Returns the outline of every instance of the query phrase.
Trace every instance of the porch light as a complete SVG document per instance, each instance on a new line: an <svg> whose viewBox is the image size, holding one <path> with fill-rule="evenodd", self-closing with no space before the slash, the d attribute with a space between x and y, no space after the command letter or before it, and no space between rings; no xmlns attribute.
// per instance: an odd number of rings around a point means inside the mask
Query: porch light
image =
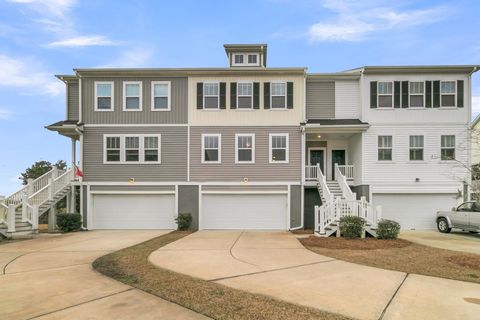
<svg viewBox="0 0 480 320"><path fill-rule="evenodd" d="M317 138L321 138L321 135L317 135Z"/></svg>
<svg viewBox="0 0 480 320"><path fill-rule="evenodd" d="M243 180L244 183L248 183L249 179L245 177Z"/></svg>
<svg viewBox="0 0 480 320"><path fill-rule="evenodd" d="M129 178L128 181L129 184L134 184L135 182L135 178Z"/></svg>

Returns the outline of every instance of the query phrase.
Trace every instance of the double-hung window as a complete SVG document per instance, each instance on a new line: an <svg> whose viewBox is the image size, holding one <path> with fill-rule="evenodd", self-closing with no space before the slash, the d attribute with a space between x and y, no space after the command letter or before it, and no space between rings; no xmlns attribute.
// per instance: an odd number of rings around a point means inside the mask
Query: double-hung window
<svg viewBox="0 0 480 320"><path fill-rule="evenodd" d="M453 135L442 135L441 138L441 160L454 160L455 158L455 136Z"/></svg>
<svg viewBox="0 0 480 320"><path fill-rule="evenodd" d="M253 107L253 83L238 83L237 86L237 103L238 109L252 109Z"/></svg>
<svg viewBox="0 0 480 320"><path fill-rule="evenodd" d="M114 82L95 82L95 111L113 111L114 99Z"/></svg>
<svg viewBox="0 0 480 320"><path fill-rule="evenodd" d="M202 134L202 163L221 163L221 134Z"/></svg>
<svg viewBox="0 0 480 320"><path fill-rule="evenodd" d="M219 109L219 84L218 82L216 83L204 83L203 86L204 109Z"/></svg>
<svg viewBox="0 0 480 320"><path fill-rule="evenodd" d="M392 108L393 106L393 87L392 82L378 82L378 104L379 108Z"/></svg>
<svg viewBox="0 0 480 320"><path fill-rule="evenodd" d="M235 142L235 150L236 148L235 161L237 163L255 163L255 134L236 134L235 137L236 141Z"/></svg>
<svg viewBox="0 0 480 320"><path fill-rule="evenodd" d="M456 82L454 81L442 81L441 83L441 87L440 91L441 95L441 107L455 107L456 105L455 100L456 102Z"/></svg>
<svg viewBox="0 0 480 320"><path fill-rule="evenodd" d="M410 82L410 107L424 107L424 95L425 93L424 82Z"/></svg>
<svg viewBox="0 0 480 320"><path fill-rule="evenodd" d="M153 81L152 84L152 97L151 106L153 111L167 111L171 110L171 97L170 99L171 91L171 86L170 82L162 81Z"/></svg>
<svg viewBox="0 0 480 320"><path fill-rule="evenodd" d="M124 111L142 111L142 83L135 81L129 81L123 83L123 107Z"/></svg>
<svg viewBox="0 0 480 320"><path fill-rule="evenodd" d="M235 54L234 57L234 64L244 64L244 55L242 54Z"/></svg>
<svg viewBox="0 0 480 320"><path fill-rule="evenodd" d="M121 160L121 137L117 136L108 136L110 137L106 137L105 144L105 161L108 162L120 162Z"/></svg>
<svg viewBox="0 0 480 320"><path fill-rule="evenodd" d="M381 161L391 161L392 159L392 151L393 145L392 140L392 136L378 136L378 160Z"/></svg>
<svg viewBox="0 0 480 320"><path fill-rule="evenodd" d="M126 136L125 139L125 161L128 162L139 162L140 156L140 140L138 136Z"/></svg>
<svg viewBox="0 0 480 320"><path fill-rule="evenodd" d="M269 136L270 140L269 144L270 144L269 148L270 152L270 163L288 163L289 159L289 134L270 134Z"/></svg>
<svg viewBox="0 0 480 320"><path fill-rule="evenodd" d="M409 159L412 161L420 161L424 159L424 136L420 135L413 135L409 137Z"/></svg>
<svg viewBox="0 0 480 320"><path fill-rule="evenodd" d="M144 156L143 158L145 162L158 162L159 160L159 137L157 136L145 136L143 137L144 141Z"/></svg>
<svg viewBox="0 0 480 320"><path fill-rule="evenodd" d="M258 55L256 54L248 54L248 64L255 65L259 64L258 63L257 58L258 60Z"/></svg>
<svg viewBox="0 0 480 320"><path fill-rule="evenodd" d="M285 109L287 104L286 101L286 83L284 82L274 82L272 83L271 84L271 108L274 109Z"/></svg>
<svg viewBox="0 0 480 320"><path fill-rule="evenodd" d="M104 163L108 164L113 163L160 163L160 154L161 136L159 135L146 134L138 135L129 134L127 135L105 135L104 144Z"/></svg>

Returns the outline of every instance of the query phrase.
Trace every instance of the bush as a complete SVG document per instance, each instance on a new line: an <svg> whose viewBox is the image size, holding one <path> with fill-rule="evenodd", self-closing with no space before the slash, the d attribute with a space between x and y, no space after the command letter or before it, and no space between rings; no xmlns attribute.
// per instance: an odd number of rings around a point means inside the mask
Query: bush
<svg viewBox="0 0 480 320"><path fill-rule="evenodd" d="M192 215L189 213L179 213L177 218L175 218L175 220L178 226L178 230L185 230L189 229L190 226L192 221Z"/></svg>
<svg viewBox="0 0 480 320"><path fill-rule="evenodd" d="M77 213L62 213L56 215L58 229L59 228L62 232L67 232L76 231L80 230L81 226L81 215Z"/></svg>
<svg viewBox="0 0 480 320"><path fill-rule="evenodd" d="M398 222L391 220L383 219L379 221L377 229L377 238L380 239L395 239L397 238L400 231L401 226Z"/></svg>
<svg viewBox="0 0 480 320"><path fill-rule="evenodd" d="M347 238L359 238L362 236L364 229L365 225L365 221L363 218L356 216L344 216L340 218L340 229L341 235Z"/></svg>

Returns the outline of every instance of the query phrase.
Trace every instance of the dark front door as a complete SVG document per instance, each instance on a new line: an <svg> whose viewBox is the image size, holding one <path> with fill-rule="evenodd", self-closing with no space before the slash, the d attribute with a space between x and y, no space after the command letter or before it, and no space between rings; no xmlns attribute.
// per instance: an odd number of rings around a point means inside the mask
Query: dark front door
<svg viewBox="0 0 480 320"><path fill-rule="evenodd" d="M320 164L320 168L323 174L324 172L325 174L324 167L324 150L310 150L310 165L315 165Z"/></svg>
<svg viewBox="0 0 480 320"><path fill-rule="evenodd" d="M345 165L346 163L346 159L345 150L332 150L332 179L335 179L335 164L341 165Z"/></svg>

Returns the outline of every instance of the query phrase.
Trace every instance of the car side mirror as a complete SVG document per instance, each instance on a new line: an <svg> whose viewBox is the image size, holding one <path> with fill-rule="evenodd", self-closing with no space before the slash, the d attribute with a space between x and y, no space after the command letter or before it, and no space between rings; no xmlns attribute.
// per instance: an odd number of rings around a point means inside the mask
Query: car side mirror
<svg viewBox="0 0 480 320"><path fill-rule="evenodd" d="M457 208L455 207L453 207L451 211L457 211Z"/></svg>

